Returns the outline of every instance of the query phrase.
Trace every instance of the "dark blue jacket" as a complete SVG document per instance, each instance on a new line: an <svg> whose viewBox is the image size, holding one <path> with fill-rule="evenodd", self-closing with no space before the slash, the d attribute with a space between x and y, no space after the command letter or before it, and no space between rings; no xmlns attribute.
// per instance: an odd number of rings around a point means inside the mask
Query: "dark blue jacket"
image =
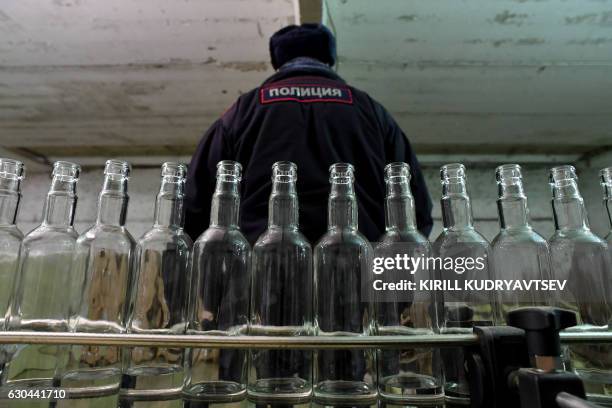
<svg viewBox="0 0 612 408"><path fill-rule="evenodd" d="M242 187L241 216L241 229L252 244L267 227L268 198L271 191L271 165L277 161L291 161L297 164L301 231L314 244L327 229L327 202L329 190L328 168L335 162L348 162L355 166L355 188L359 206L359 230L371 241L377 241L384 232L384 208L385 186L382 169L389 162L407 162L410 166L412 175L411 186L415 201L418 229L428 236L433 223L431 216L432 205L419 164L407 138L388 112L366 93L348 85L334 72L322 64L306 61L288 63L259 87L241 96L204 135L190 163L186 189L186 215L185 230L195 240L209 225L211 198L214 191L216 164L221 160L235 160L242 164L244 173Z"/></svg>

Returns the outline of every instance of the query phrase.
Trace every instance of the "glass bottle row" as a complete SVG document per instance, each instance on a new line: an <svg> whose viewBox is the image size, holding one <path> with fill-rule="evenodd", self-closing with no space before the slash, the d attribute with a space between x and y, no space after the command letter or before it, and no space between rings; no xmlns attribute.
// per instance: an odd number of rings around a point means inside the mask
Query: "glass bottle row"
<svg viewBox="0 0 612 408"><path fill-rule="evenodd" d="M103 186L99 195L96 223L79 237L73 226L77 198L76 187L81 168L72 162L55 162L51 186L46 197L41 225L25 236L14 255L19 254L19 262L11 269L2 270L2 278L14 275L13 291L6 302L6 317L3 328L10 331L48 331L94 333L184 333L186 326L186 307L191 240L182 230L182 205L186 165L166 162L162 167L161 187L157 196L153 227L136 243L125 227L128 199L129 163L110 159L105 165ZM179 349L140 347L22 345L2 348L0 384L3 392L13 389L47 389L60 387L69 400L84 399L102 406L116 406L119 394L127 398L141 398L152 390L163 395L180 394L184 375L183 351ZM20 180L22 175L14 173L15 179ZM0 179L7 174L0 172Z"/></svg>
<svg viewBox="0 0 612 408"><path fill-rule="evenodd" d="M232 335L401 335L470 331L473 326L500 323L508 310L521 305L549 304L533 295L499 291L495 297L481 294L455 299L452 293L414 293L412 298L372 302L361 297L362 274L375 254L383 254L397 243L409 243L410 256L481 257L487 261L481 276L526 279L566 278L577 285L568 292L575 297L554 300L580 313L581 323L575 330L604 330L610 322L610 255L604 242L590 233L573 166L561 166L550 170L556 231L549 244L531 228L519 165L504 165L496 169L501 230L491 246L474 228L464 165L452 164L441 167L443 195L441 201L444 230L431 246L416 228L408 165L396 162L385 167L387 191L385 206L386 232L375 249L358 231L353 166L340 163L329 168L331 189L328 206L328 231L313 249L298 229L297 170L293 163L280 162L273 165L268 228L252 249L239 230L239 189L241 166L225 160L217 165L217 184L212 203L210 227L193 245L182 229L182 202L186 166L167 162L162 168L162 181L156 204L154 227L136 244L125 228L129 164L118 161L107 161L96 224L79 238L73 228L79 166L57 161L45 205L43 223L23 239L14 225L24 167L18 162L2 159L0 165L2 231L2 242L15 242L1 277L12 280L17 269L12 300L6 303L8 330L73 331L107 333L174 333ZM2 349L2 387L63 386L73 398L92 397L137 399L154 392L212 402L233 402L245 397L266 403L305 403L312 395L323 404L341 403L345 398L364 405L374 401L378 392L389 401L432 401L443 397L458 401L470 398L460 349L425 349L364 351L320 350L314 353L295 350L233 350L179 349L28 345ZM610 366L595 357L602 352L589 345L570 348L568 358L595 394L605 394L610 386ZM602 170L605 204L611 210L612 168ZM443 270L422 270L421 277L440 277Z"/></svg>

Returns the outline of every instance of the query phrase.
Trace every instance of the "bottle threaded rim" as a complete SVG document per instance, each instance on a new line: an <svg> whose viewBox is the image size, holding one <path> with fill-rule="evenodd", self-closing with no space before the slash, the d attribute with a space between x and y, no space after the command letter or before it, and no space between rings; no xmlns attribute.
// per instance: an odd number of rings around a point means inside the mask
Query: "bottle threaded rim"
<svg viewBox="0 0 612 408"><path fill-rule="evenodd" d="M272 167L272 182L281 182L288 183L297 181L297 166L295 163L288 161L280 161L274 163Z"/></svg>
<svg viewBox="0 0 612 408"><path fill-rule="evenodd" d="M56 161L53 166L52 177L59 177L67 181L72 180L77 181L80 175L81 169L80 165L72 162L64 161Z"/></svg>
<svg viewBox="0 0 612 408"><path fill-rule="evenodd" d="M161 167L161 176L164 178L172 178L178 181L185 180L187 172L187 167L185 164L176 162L164 162Z"/></svg>
<svg viewBox="0 0 612 408"><path fill-rule="evenodd" d="M522 180L522 170L520 164L504 164L496 167L496 179L498 183L508 183L513 184Z"/></svg>
<svg viewBox="0 0 612 408"><path fill-rule="evenodd" d="M386 165L384 169L385 179L385 183L400 183L409 182L411 177L410 171L410 167L407 163L401 162L393 162Z"/></svg>
<svg viewBox="0 0 612 408"><path fill-rule="evenodd" d="M329 169L330 175L330 182L338 184L346 184L354 182L354 165L347 163L336 163L331 165Z"/></svg>
<svg viewBox="0 0 612 408"><path fill-rule="evenodd" d="M449 163L441 166L440 171L440 175L442 183L448 182L464 180L466 179L466 168L463 164L459 163Z"/></svg>
<svg viewBox="0 0 612 408"><path fill-rule="evenodd" d="M115 159L108 159L105 164L104 175L115 175L127 178L130 176L131 169L131 165L126 161L119 160Z"/></svg>
<svg viewBox="0 0 612 408"><path fill-rule="evenodd" d="M608 167L600 170L601 182L601 183L606 185L612 188L612 167Z"/></svg>
<svg viewBox="0 0 612 408"><path fill-rule="evenodd" d="M0 178L15 180L22 180L25 176L25 167L24 163L18 160L11 159L5 158L0 158Z"/></svg>
<svg viewBox="0 0 612 408"><path fill-rule="evenodd" d="M228 182L240 182L242 177L242 167L240 163L235 161L229 160L223 160L218 162L216 168L217 168L216 175L217 179Z"/></svg>
<svg viewBox="0 0 612 408"><path fill-rule="evenodd" d="M554 185L559 184L566 184L566 182L571 180L576 181L578 178L575 167L571 165L563 165L559 166L551 167L550 171L549 182Z"/></svg>

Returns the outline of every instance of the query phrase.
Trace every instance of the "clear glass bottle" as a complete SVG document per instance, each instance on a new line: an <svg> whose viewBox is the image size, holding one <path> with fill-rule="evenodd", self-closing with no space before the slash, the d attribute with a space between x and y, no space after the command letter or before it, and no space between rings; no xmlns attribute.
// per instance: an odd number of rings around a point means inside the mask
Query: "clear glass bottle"
<svg viewBox="0 0 612 408"><path fill-rule="evenodd" d="M189 305L189 313L188 334L231 336L246 335L248 326L249 292L251 279L250 272L251 247L239 228L239 218L240 196L239 191L242 169L239 163L232 161L222 161L217 164L217 174L216 189L212 198L210 227L197 239L194 245L192 258L193 275ZM227 403L244 400L246 393L247 352L243 350L225 349L189 349L186 356L187 370L183 392L185 400L200 401L205 405L209 403Z"/></svg>
<svg viewBox="0 0 612 408"><path fill-rule="evenodd" d="M387 403L403 405L414 403L430 403L443 399L443 376L439 350L430 348L413 348L401 350L377 350L378 384L379 394ZM386 195L385 206L385 218L386 230L375 250L375 257L394 258L399 254L415 259L431 257L431 247L429 241L418 230L416 226L415 206L410 187L410 169L407 163L390 163L385 168ZM376 302L376 330L378 335L398 335L402 336L434 334L436 326L435 303L433 293L420 290L403 293L386 291L383 300ZM407 275L403 273L396 280L409 278L418 285L418 280L428 280L433 278L433 273L426 265L420 264L419 269ZM385 279L392 282L396 279Z"/></svg>
<svg viewBox="0 0 612 408"><path fill-rule="evenodd" d="M579 191L575 167L568 165L551 168L550 181L552 189L552 204L556 231L550 240L551 256L551 268L554 279L567 280L567 289L560 294L558 306L577 312L579 325L565 330L570 331L603 331L608 330L612 315L610 305L607 301L610 291L612 265L605 241L601 239L591 232L583 199ZM594 398L600 402L612 403L612 345L573 345L568 348L565 357L584 382L589 399Z"/></svg>
<svg viewBox="0 0 612 408"><path fill-rule="evenodd" d="M312 296L313 278L311 245L298 229L298 198L296 190L297 168L295 164L290 162L276 162L272 168L272 192L269 200L268 221L268 228L258 239L253 249L252 262L253 274L251 296L251 305L249 334L254 335L285 336L305 336L312 335ZM248 391L249 399L261 404L283 401L284 404L300 404L309 402L312 391L312 352L304 350L250 350Z"/></svg>
<svg viewBox="0 0 612 408"><path fill-rule="evenodd" d="M338 162L330 167L331 192L328 203L328 230L314 248L314 268L315 272L314 293L315 331L322 336L332 335L339 336L372 335L374 322L371 303L362 298L362 276L367 276L373 254L373 249L365 237L358 231L357 204L354 188L354 169L352 165ZM335 405L340 404L363 405L375 403L377 395L374 357L371 350L320 350L315 353L314 384L314 401L322 405Z"/></svg>
<svg viewBox="0 0 612 408"><path fill-rule="evenodd" d="M8 317L9 305L15 278L17 272L19 255L23 234L15 224L21 197L21 183L24 177L24 166L22 162L10 159L0 158L0 318L0 330L5 330L5 322L4 317ZM4 361L0 355L0 365Z"/></svg>
<svg viewBox="0 0 612 408"><path fill-rule="evenodd" d="M517 164L506 164L496 168L496 176L498 188L498 195L497 204L501 230L492 242L492 271L495 279L521 280L542 280L551 278L549 246L545 239L531 228L526 196L523 189L521 167ZM526 306L544 306L552 304L549 299L550 292L532 290L528 291L496 291L497 300L501 314L499 318L501 324L506 321L507 312L516 308Z"/></svg>
<svg viewBox="0 0 612 408"><path fill-rule="evenodd" d="M190 283L189 262L192 241L183 230L184 212L183 203L185 179L187 168L184 164L167 162L162 165L161 174L161 185L156 201L153 228L146 232L138 242L134 257L134 280L130 291L132 295L127 326L128 333L145 334L185 334L187 318L186 314L188 295L187 291ZM183 348L136 347L123 349L125 356L125 364L121 392L121 397L139 399L149 396L164 398L180 395L184 379Z"/></svg>
<svg viewBox="0 0 612 408"><path fill-rule="evenodd" d="M0 330L5 330L5 321L9 315L9 306L15 279L18 269L18 261L23 234L15 224L21 195L21 182L24 176L24 165L19 161L10 159L0 158L0 320ZM0 345L0 380L5 364L14 350L14 345Z"/></svg>
<svg viewBox="0 0 612 408"><path fill-rule="evenodd" d="M74 294L71 317L72 331L88 333L125 333L125 324L129 294L128 290L131 280L131 259L135 244L134 240L125 227L128 202L127 190L130 166L127 162L116 160L108 160L105 165L103 186L99 196L96 224L79 237L75 248L72 277L74 288ZM66 389L71 398L97 398L109 405L116 404L122 370L121 349L115 346L80 346L76 345L71 347L70 359L67 370L61 381L62 387Z"/></svg>
<svg viewBox="0 0 612 408"><path fill-rule="evenodd" d="M608 218L610 230L605 239L608 245L609 249L612 255L612 167L608 167L601 170L601 182L603 193L603 201L606 211Z"/></svg>
<svg viewBox="0 0 612 408"><path fill-rule="evenodd" d="M488 241L474 228L471 202L467 189L465 167L461 164L455 163L441 166L441 175L442 193L441 204L443 223L443 231L432 244L434 256L443 261L434 263L435 278L456 281L461 287L464 280L473 280L491 279L489 264L490 247ZM490 292L473 290L475 291L444 291L438 294L438 315L440 330L444 333L471 333L474 325L493 325L496 315L495 302ZM469 401L469 386L464 368L463 348L446 348L441 350L445 374L445 398L450 402L464 403ZM472 259L470 269L457 267L458 265L465 264L465 259Z"/></svg>
<svg viewBox="0 0 612 408"><path fill-rule="evenodd" d="M59 161L54 163L52 182L44 204L42 224L26 235L22 243L19 267L7 328L11 331L33 331L64 332L69 331L69 299L66 295L66 290L70 285L70 267L75 245L78 235L73 226L77 198L76 186L81 168L74 163ZM2 386L16 389L57 387L59 378L65 367L68 355L67 346L35 345L20 345L3 372ZM40 405L48 407L48 400ZM39 406L33 402L32 406Z"/></svg>

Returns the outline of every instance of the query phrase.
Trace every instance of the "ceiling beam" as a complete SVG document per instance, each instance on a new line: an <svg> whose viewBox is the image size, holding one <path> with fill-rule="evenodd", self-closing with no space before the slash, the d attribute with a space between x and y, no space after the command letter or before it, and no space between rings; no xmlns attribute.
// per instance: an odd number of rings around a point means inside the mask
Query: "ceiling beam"
<svg viewBox="0 0 612 408"><path fill-rule="evenodd" d="M49 171L50 167L50 162L45 156L39 155L26 149L21 149L15 148L15 149L0 147L0 157L13 159L23 162L26 168L26 173L31 172L35 173L40 172Z"/></svg>
<svg viewBox="0 0 612 408"><path fill-rule="evenodd" d="M584 165L588 167L600 169L612 166L612 146L602 146L602 147L582 156L579 164Z"/></svg>

